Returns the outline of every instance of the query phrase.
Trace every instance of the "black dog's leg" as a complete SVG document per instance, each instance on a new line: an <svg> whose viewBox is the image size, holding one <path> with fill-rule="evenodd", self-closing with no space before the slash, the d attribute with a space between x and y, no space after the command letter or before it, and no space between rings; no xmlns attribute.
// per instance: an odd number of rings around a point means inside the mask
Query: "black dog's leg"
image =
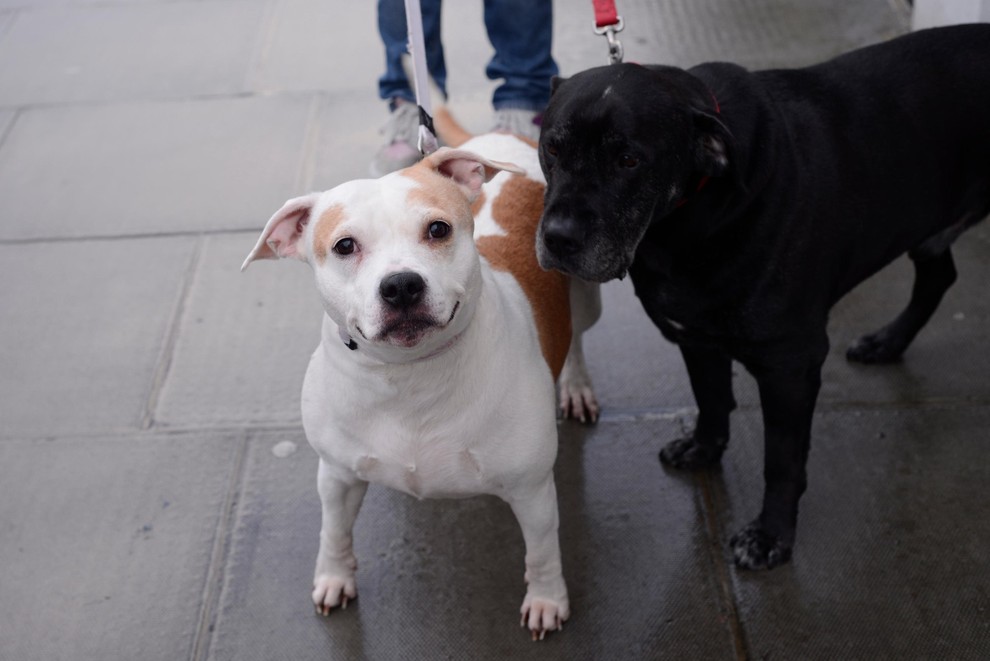
<svg viewBox="0 0 990 661"><path fill-rule="evenodd" d="M676 440L669 443L661 450L659 456L662 463L678 469L699 469L718 463L729 440L729 414L736 406L732 391L731 358L717 351L681 346L682 355L684 359L699 412L695 429L691 437Z"/></svg>
<svg viewBox="0 0 990 661"><path fill-rule="evenodd" d="M812 416L821 382L820 364L801 372L774 372L757 375L763 413L765 442L764 470L765 490L762 510L759 517L733 536L730 542L736 564L745 569L770 569L789 560L794 542L799 500L807 485L806 464L809 450Z"/></svg>
<svg viewBox="0 0 990 661"><path fill-rule="evenodd" d="M920 330L925 325L937 308L945 292L954 283L957 274L950 249L946 248L942 252L933 256L919 251L910 255L915 267L915 279L911 298L905 310L893 321L876 332L862 336L848 348L846 355L848 360L863 363L890 363L898 360Z"/></svg>

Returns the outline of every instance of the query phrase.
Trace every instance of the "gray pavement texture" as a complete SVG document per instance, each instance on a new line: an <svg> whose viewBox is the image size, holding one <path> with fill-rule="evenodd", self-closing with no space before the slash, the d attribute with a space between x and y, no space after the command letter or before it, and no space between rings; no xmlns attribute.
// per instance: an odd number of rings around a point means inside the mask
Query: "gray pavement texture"
<svg viewBox="0 0 990 661"><path fill-rule="evenodd" d="M660 446L692 423L693 403L679 355L648 322L626 282L605 286L605 316L586 339L589 362L605 414L594 428L562 422L557 472L563 554L574 614L564 630L535 645L517 625L522 592L522 537L507 506L491 498L423 502L372 486L356 527L361 598L327 620L314 615L309 596L319 523L315 456L302 435L298 413L301 377L316 340L321 311L307 268L298 264L263 264L241 275L237 269L267 217L288 197L365 175L387 114L374 85L382 64L373 3L302 0L0 0L0 660L506 659L990 659L990 593L987 432L990 421L990 298L990 227L978 226L958 243L959 281L901 364L881 369L847 365L843 347L896 313L910 290L910 266L900 260L842 300L830 322L833 345L814 429L810 474L794 561L769 573L738 573L725 552L729 535L754 515L761 492L761 424L755 385L739 369L732 443L719 472L691 475L663 471L655 457ZM908 30L907 4L890 0L619 0L628 60L686 65L718 58L756 67L804 65ZM482 76L490 52L478 2L448 2L443 19L454 111L475 132L487 129L492 84ZM591 2L556 0L555 53L565 75L605 62L605 42L591 34Z"/></svg>

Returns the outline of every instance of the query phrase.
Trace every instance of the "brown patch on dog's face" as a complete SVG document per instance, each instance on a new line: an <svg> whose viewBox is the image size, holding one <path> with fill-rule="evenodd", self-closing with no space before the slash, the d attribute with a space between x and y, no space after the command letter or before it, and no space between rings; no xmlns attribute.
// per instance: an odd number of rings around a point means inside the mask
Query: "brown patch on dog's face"
<svg viewBox="0 0 990 661"><path fill-rule="evenodd" d="M317 221L313 231L313 254L320 264L324 263L331 246L331 239L338 226L343 222L346 217L345 208L340 204L334 204L322 213Z"/></svg>
<svg viewBox="0 0 990 661"><path fill-rule="evenodd" d="M536 229L543 210L543 184L521 176L514 176L506 181L492 204L492 216L507 236L485 236L477 240L478 250L493 268L513 274L531 303L543 353L555 379L559 376L570 345L571 325L569 298L569 284L565 275L556 271L545 271L538 264L535 251Z"/></svg>
<svg viewBox="0 0 990 661"><path fill-rule="evenodd" d="M474 234L473 206L469 204L460 188L448 178L443 176L421 162L421 163L401 171L402 175L413 179L418 185L411 189L408 194L409 203L426 209L437 216L437 219L447 221L456 229Z"/></svg>

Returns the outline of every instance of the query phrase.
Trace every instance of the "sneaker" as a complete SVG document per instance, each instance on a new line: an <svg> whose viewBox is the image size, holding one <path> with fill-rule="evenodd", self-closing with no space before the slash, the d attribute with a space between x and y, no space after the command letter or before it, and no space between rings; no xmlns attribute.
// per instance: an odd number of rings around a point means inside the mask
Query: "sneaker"
<svg viewBox="0 0 990 661"><path fill-rule="evenodd" d="M535 141L539 140L541 114L531 110L509 108L495 111L495 124L492 131L517 135Z"/></svg>
<svg viewBox="0 0 990 661"><path fill-rule="evenodd" d="M385 137L385 144L376 154L370 166L370 172L373 177L380 177L386 174L415 164L422 157L417 148L419 125L419 114L418 107L414 104L399 100L392 111L386 124L382 131Z"/></svg>

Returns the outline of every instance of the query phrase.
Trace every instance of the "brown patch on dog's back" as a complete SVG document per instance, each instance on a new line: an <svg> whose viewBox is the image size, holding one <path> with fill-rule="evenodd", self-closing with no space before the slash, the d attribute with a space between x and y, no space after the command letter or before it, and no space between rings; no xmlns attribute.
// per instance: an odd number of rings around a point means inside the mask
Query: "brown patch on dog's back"
<svg viewBox="0 0 990 661"><path fill-rule="evenodd" d="M330 244L331 238L335 230L346 217L345 210L342 204L334 204L324 211L316 222L314 227L313 248L314 255L320 263L323 263L326 259Z"/></svg>
<svg viewBox="0 0 990 661"><path fill-rule="evenodd" d="M534 149L538 149L538 141L529 138L521 135L515 134L511 134L516 138L529 146L533 147Z"/></svg>
<svg viewBox="0 0 990 661"><path fill-rule="evenodd" d="M477 215L481 210L484 206L486 199L486 195L483 189L475 200L471 205L471 212L473 217Z"/></svg>
<svg viewBox="0 0 990 661"><path fill-rule="evenodd" d="M438 137L447 145L456 148L474 136L461 126L449 111L446 106L441 105L434 111L434 124Z"/></svg>
<svg viewBox="0 0 990 661"><path fill-rule="evenodd" d="M506 181L492 204L492 216L507 236L484 236L477 240L478 251L495 269L511 273L519 283L532 307L543 354L555 379L559 376L569 348L571 333L569 283L565 275L555 271L545 271L538 264L535 251L536 229L543 210L543 184L521 176L513 176Z"/></svg>

